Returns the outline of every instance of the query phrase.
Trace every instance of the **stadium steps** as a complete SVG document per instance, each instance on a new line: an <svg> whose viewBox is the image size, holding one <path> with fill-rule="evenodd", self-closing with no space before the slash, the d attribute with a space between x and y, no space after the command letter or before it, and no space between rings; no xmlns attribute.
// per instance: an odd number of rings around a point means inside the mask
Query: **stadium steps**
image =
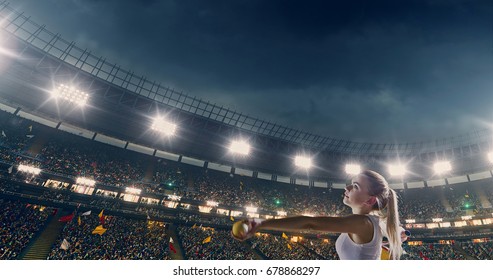
<svg viewBox="0 0 493 280"><path fill-rule="evenodd" d="M252 241L250 240L245 240L247 241L243 243L245 243L244 246L248 247L248 248L255 256L257 260L269 260L269 258L259 250L253 247Z"/></svg>
<svg viewBox="0 0 493 280"><path fill-rule="evenodd" d="M62 215L62 211L58 211L56 215L52 219L42 233L34 240L31 243L27 248L24 253L20 258L23 260L46 260L51 250L53 244L56 240L65 224L65 223L57 221Z"/></svg>
<svg viewBox="0 0 493 280"><path fill-rule="evenodd" d="M453 212L453 208L450 203L447 199L443 191L443 189L440 189L440 191L438 193L439 198L442 205L445 209L445 211L449 213L452 212Z"/></svg>
<svg viewBox="0 0 493 280"><path fill-rule="evenodd" d="M174 224L170 224L167 232L168 236L174 239L173 245L177 252L176 254L170 251L170 256L172 260L184 260L186 259L182 248L182 243L180 238L178 234L177 235L176 227Z"/></svg>
<svg viewBox="0 0 493 280"><path fill-rule="evenodd" d="M309 248L303 244L302 243L298 243L300 246L312 254L316 256L321 260L327 260L327 257L325 257L319 254L313 250L314 249Z"/></svg>
<svg viewBox="0 0 493 280"><path fill-rule="evenodd" d="M488 199L486 195L482 189L480 188L475 188L476 193L480 202L482 208L491 208L492 206L491 202Z"/></svg>
<svg viewBox="0 0 493 280"><path fill-rule="evenodd" d="M257 260L263 260L266 259L262 256L265 256L259 252L259 251L254 248L252 248L252 244L247 241L248 242L240 242L243 247L248 251L252 253L254 255L254 259Z"/></svg>

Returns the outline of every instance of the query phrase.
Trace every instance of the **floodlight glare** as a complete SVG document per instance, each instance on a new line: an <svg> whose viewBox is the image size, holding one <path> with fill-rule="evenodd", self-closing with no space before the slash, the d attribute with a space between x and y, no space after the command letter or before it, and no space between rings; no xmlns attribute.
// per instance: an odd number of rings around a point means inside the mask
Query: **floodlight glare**
<svg viewBox="0 0 493 280"><path fill-rule="evenodd" d="M73 87L70 87L66 85L62 84L60 84L56 89L52 91L52 96L56 99L62 99L76 104L82 107L86 104L89 96L88 94Z"/></svg>
<svg viewBox="0 0 493 280"><path fill-rule="evenodd" d="M125 191L126 193L137 194L137 195L141 193L141 189L139 189L131 187L126 187Z"/></svg>
<svg viewBox="0 0 493 280"><path fill-rule="evenodd" d="M406 165L398 164L392 164L388 166L389 172L391 175L392 176L403 176L407 172L407 168Z"/></svg>
<svg viewBox="0 0 493 280"><path fill-rule="evenodd" d="M345 172L350 175L356 175L360 173L361 171L361 166L356 164L346 164L345 168Z"/></svg>
<svg viewBox="0 0 493 280"><path fill-rule="evenodd" d="M88 178L82 177L78 177L76 180L76 184L80 185L93 186L95 185L96 181L93 180Z"/></svg>
<svg viewBox="0 0 493 280"><path fill-rule="evenodd" d="M446 172L451 171L452 168L450 162L448 161L442 161L440 162L436 162L434 165L434 169L436 173L440 174Z"/></svg>
<svg viewBox="0 0 493 280"><path fill-rule="evenodd" d="M232 141L230 146L229 149L231 152L243 155L248 155L250 151L250 146L247 142L240 140L242 141Z"/></svg>
<svg viewBox="0 0 493 280"><path fill-rule="evenodd" d="M18 171L19 171L31 174L38 175L41 171L41 169L32 166L20 164L18 167Z"/></svg>
<svg viewBox="0 0 493 280"><path fill-rule="evenodd" d="M252 213L256 213L258 209L257 207L250 206L246 206L248 207L245 207L246 211Z"/></svg>
<svg viewBox="0 0 493 280"><path fill-rule="evenodd" d="M218 206L218 202L212 201L206 201L206 204L207 206L216 207Z"/></svg>
<svg viewBox="0 0 493 280"><path fill-rule="evenodd" d="M493 163L493 152L489 152L488 154L488 158L491 163Z"/></svg>
<svg viewBox="0 0 493 280"><path fill-rule="evenodd" d="M181 200L181 196L173 195L168 195L168 198L173 201L179 201Z"/></svg>
<svg viewBox="0 0 493 280"><path fill-rule="evenodd" d="M312 159L308 157L300 156L296 156L295 159L295 165L302 168L309 169L312 165Z"/></svg>
<svg viewBox="0 0 493 280"><path fill-rule="evenodd" d="M155 130L163 134L168 136L172 136L175 134L176 130L176 124L170 122L160 117L155 117L151 127L152 130Z"/></svg>

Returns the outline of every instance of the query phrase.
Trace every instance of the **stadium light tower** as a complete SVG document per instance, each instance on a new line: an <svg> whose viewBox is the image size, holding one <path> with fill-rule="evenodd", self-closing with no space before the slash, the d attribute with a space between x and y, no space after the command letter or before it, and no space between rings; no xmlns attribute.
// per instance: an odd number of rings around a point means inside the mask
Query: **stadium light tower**
<svg viewBox="0 0 493 280"><path fill-rule="evenodd" d="M63 84L59 84L51 93L52 97L58 100L65 100L78 105L82 107L86 105L88 100L89 95L87 93L73 87Z"/></svg>
<svg viewBox="0 0 493 280"><path fill-rule="evenodd" d="M441 162L436 162L434 165L434 171L438 174L440 174L451 171L452 168L450 162L448 161L439 161Z"/></svg>
<svg viewBox="0 0 493 280"><path fill-rule="evenodd" d="M350 175L356 175L360 173L361 171L361 166L357 164L346 164L345 168L345 172Z"/></svg>
<svg viewBox="0 0 493 280"><path fill-rule="evenodd" d="M398 164L389 164L388 167L389 172L391 176L404 176L407 172L407 166L402 164L396 163Z"/></svg>
<svg viewBox="0 0 493 280"><path fill-rule="evenodd" d="M246 141L242 140L234 140L236 141L232 141L230 147L229 146L229 151L236 154L244 155L248 155L250 152L250 146Z"/></svg>
<svg viewBox="0 0 493 280"><path fill-rule="evenodd" d="M312 164L312 158L304 156L298 156L300 155L296 156L294 161L295 165L296 166L302 168L307 169L311 168Z"/></svg>
<svg viewBox="0 0 493 280"><path fill-rule="evenodd" d="M155 117L151 126L151 129L159 132L167 136L171 136L175 135L177 126L173 123L163 118L158 116L159 117Z"/></svg>

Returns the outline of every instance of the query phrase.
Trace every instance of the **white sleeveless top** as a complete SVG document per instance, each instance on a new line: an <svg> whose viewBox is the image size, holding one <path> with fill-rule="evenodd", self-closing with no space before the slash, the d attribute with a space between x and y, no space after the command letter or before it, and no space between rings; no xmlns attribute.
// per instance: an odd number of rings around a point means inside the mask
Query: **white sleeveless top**
<svg viewBox="0 0 493 280"><path fill-rule="evenodd" d="M363 244L357 244L353 242L347 233L341 233L336 242L335 246L340 260L379 260L381 255L381 251L382 239L383 238L379 223L379 217L372 215L365 215L369 217L373 225L373 238L370 242Z"/></svg>

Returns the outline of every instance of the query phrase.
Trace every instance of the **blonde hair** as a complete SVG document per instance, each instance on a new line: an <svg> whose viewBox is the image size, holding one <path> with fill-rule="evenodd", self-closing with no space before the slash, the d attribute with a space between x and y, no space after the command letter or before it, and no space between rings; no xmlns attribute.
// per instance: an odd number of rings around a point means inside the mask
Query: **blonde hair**
<svg viewBox="0 0 493 280"><path fill-rule="evenodd" d="M370 184L369 188L369 194L376 197L376 202L373 206L373 210L380 218L385 225L384 234L387 238L389 242L390 255L392 259L396 260L400 259L403 251L402 247L402 243L400 235L400 225L398 209L398 197L394 190L390 188L385 178L377 172L371 170L367 170L360 173L369 179Z"/></svg>

